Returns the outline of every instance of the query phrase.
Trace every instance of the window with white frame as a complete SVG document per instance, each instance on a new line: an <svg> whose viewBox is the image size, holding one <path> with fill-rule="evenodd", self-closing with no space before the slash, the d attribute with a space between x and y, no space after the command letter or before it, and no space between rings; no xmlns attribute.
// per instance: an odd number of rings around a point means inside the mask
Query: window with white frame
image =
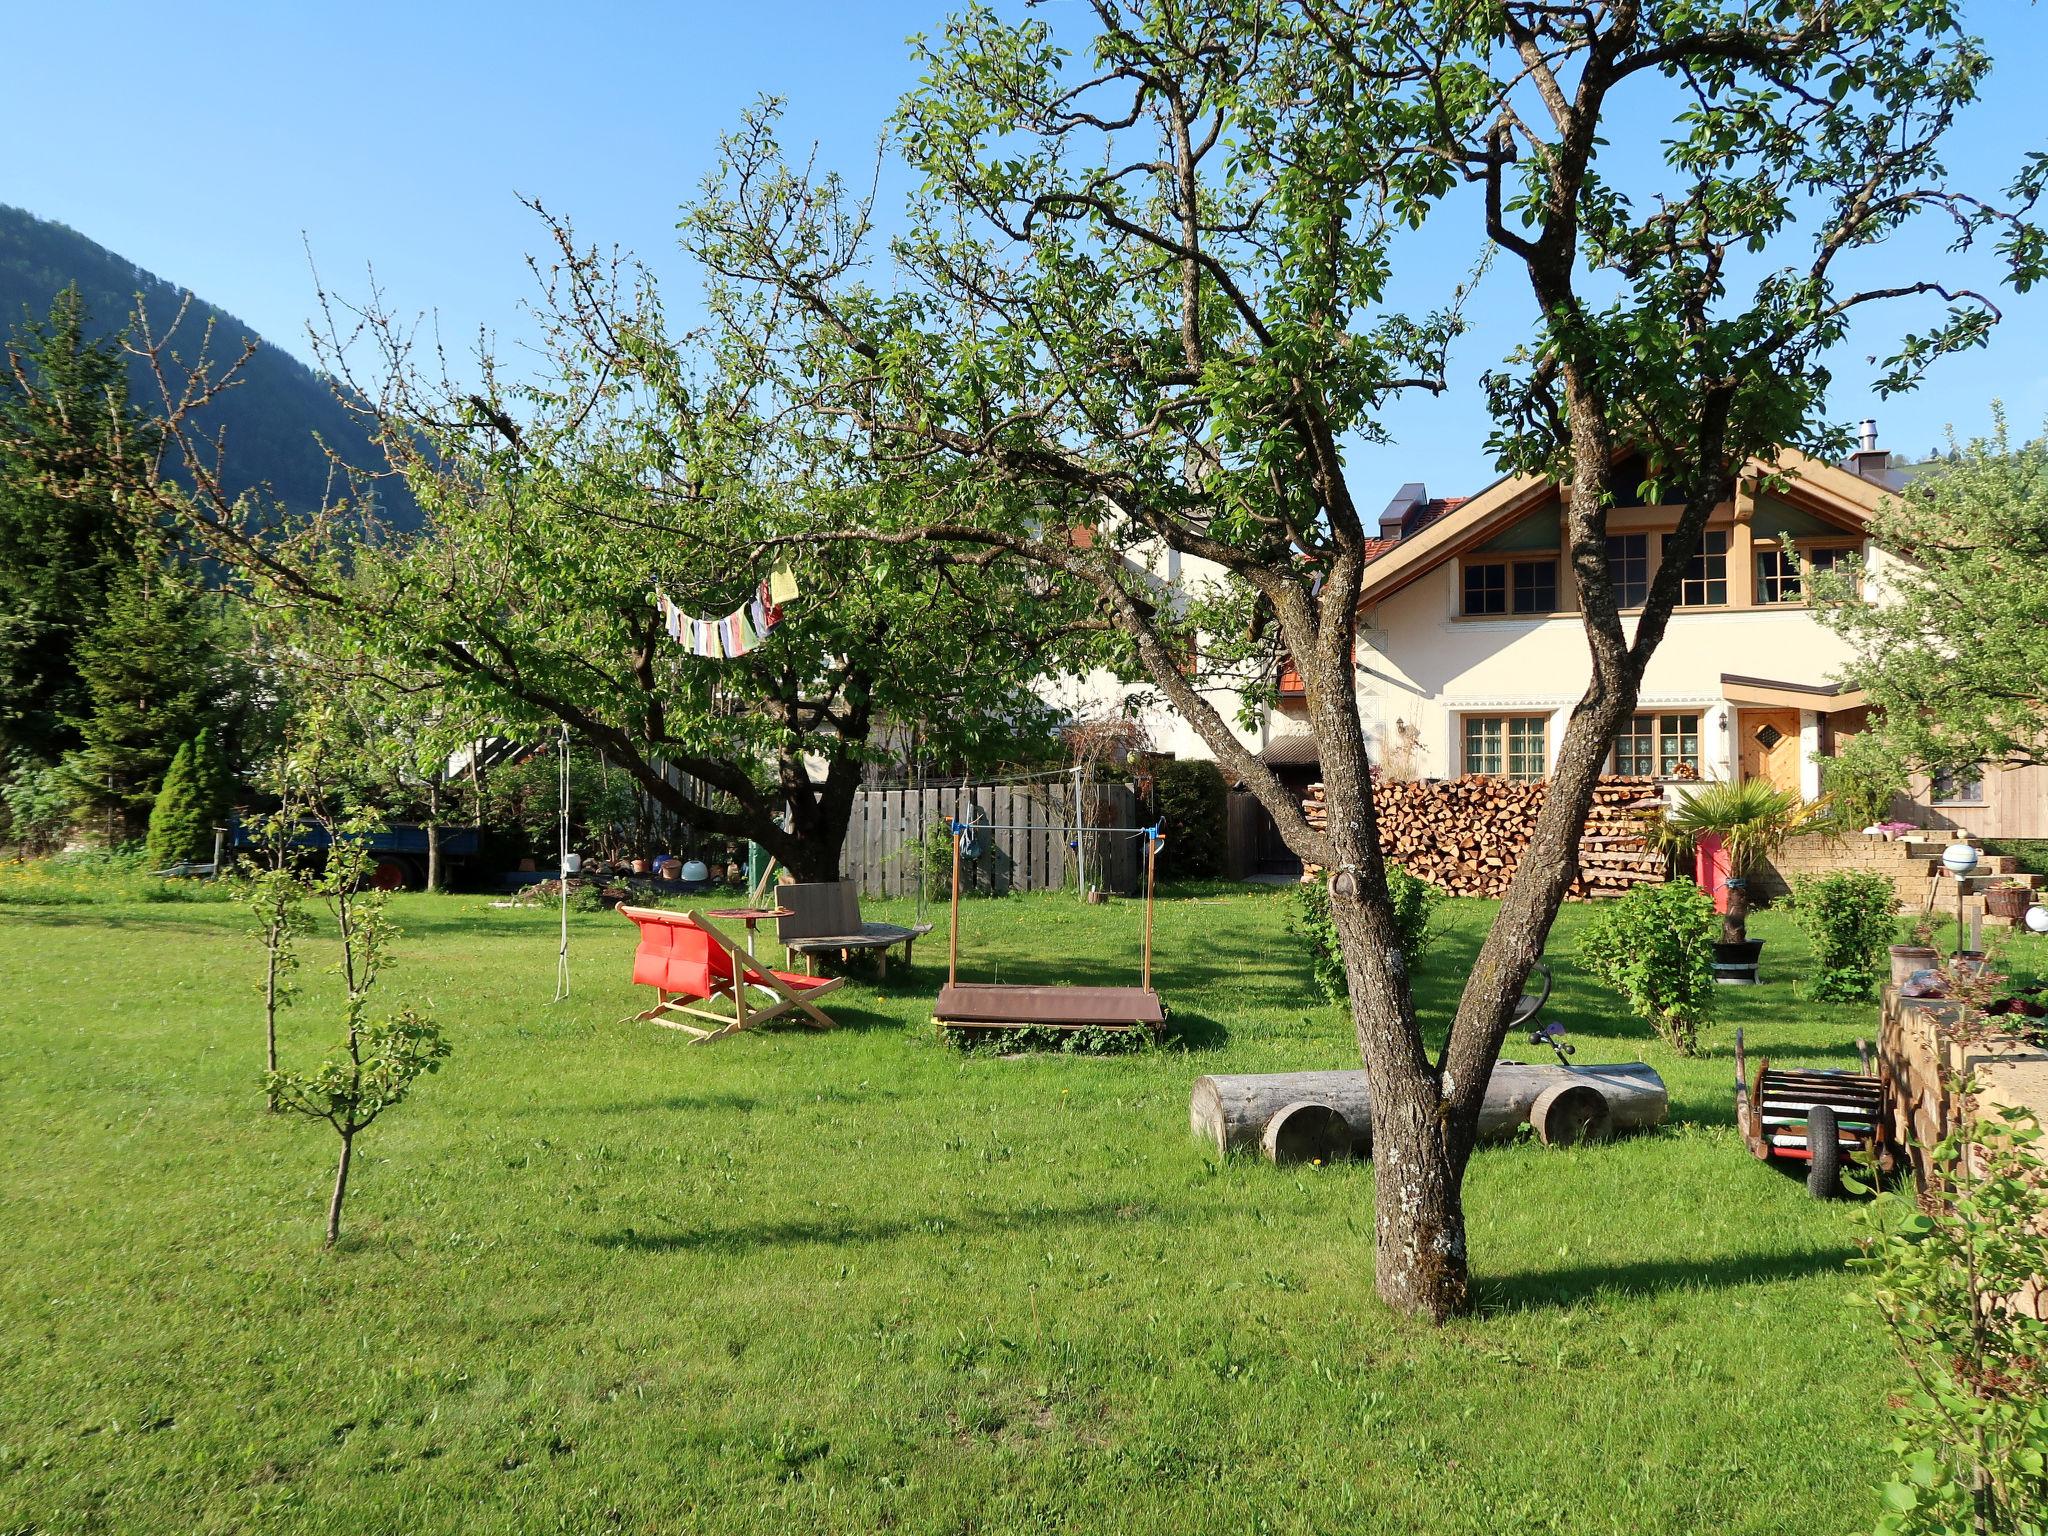
<svg viewBox="0 0 2048 1536"><path fill-rule="evenodd" d="M1934 803L1946 805L1980 805L1984 803L1982 775L1972 773L1967 775L1944 771L1934 774L1931 787L1931 798Z"/></svg>

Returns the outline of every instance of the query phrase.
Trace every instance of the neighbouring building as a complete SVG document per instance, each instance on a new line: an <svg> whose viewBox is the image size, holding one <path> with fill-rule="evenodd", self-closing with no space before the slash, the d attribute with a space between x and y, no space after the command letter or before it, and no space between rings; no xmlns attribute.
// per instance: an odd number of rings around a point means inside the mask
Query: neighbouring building
<svg viewBox="0 0 2048 1536"><path fill-rule="evenodd" d="M1820 623L1804 599L1809 573L1854 558L1877 594L1896 559L1868 539L1867 520L1905 482L1866 421L1861 448L1838 467L1785 450L1772 462L1751 461L1712 514L1663 641L1647 667L1637 713L1613 749L1612 772L1684 781L1760 777L1809 797L1821 792L1821 762L1869 719L1863 694L1836 681L1851 659L1844 643ZM1563 559L1562 492L1552 481L1508 477L1467 498L1431 498L1422 484L1403 485L1384 512L1362 592L1355 681L1376 770L1401 779L1483 774L1544 778L1591 672L1570 565ZM1962 829L1989 839L2048 838L2048 769L1992 769L1970 782L1916 783L1895 814L1928 829ZM1609 562L1624 614L1642 602L1680 508L1623 500L1609 513ZM1239 733L1286 779L1305 788L1320 775L1298 678L1282 671L1279 704L1259 730ZM1162 710L1154 745L1180 755L1207 755L1198 737ZM1273 869L1287 860L1268 821L1260 818L1258 861ZM1625 465L1617 483L1631 487L1648 478L1639 464ZM1184 577L1177 564L1155 574L1169 588Z"/></svg>

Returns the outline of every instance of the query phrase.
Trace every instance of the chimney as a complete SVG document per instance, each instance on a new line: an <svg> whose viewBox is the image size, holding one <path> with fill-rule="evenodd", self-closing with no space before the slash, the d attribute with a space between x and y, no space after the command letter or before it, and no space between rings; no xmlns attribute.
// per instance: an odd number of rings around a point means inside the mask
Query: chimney
<svg viewBox="0 0 2048 1536"><path fill-rule="evenodd" d="M1380 519L1380 533L1382 537L1396 539L1402 537L1402 521L1414 508L1428 500L1426 486L1419 482L1410 482L1401 486L1382 513Z"/></svg>
<svg viewBox="0 0 2048 1536"><path fill-rule="evenodd" d="M1890 453L1878 447L1877 425L1874 419L1866 418L1859 425L1859 448L1851 454L1842 466L1860 477L1879 484L1890 485Z"/></svg>

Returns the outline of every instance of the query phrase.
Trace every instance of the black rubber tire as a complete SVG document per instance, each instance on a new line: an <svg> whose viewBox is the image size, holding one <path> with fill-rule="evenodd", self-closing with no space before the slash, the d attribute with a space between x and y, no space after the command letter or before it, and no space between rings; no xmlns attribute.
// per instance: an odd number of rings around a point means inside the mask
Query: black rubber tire
<svg viewBox="0 0 2048 1536"><path fill-rule="evenodd" d="M1807 1124L1808 1149L1810 1155L1807 1180L1808 1191L1814 1198L1825 1200L1838 1198L1842 1193L1840 1178L1841 1151L1836 1113L1831 1106L1814 1104L1809 1110Z"/></svg>

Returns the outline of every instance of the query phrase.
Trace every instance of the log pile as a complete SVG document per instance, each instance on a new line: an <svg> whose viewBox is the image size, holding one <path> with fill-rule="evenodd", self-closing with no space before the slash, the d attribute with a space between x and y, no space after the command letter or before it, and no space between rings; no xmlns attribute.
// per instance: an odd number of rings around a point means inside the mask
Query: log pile
<svg viewBox="0 0 2048 1536"><path fill-rule="evenodd" d="M1390 781L1374 777L1373 792L1383 856L1424 881L1454 895L1497 898L1505 892L1543 804L1548 784L1480 774L1450 780ZM1601 779L1579 845L1579 870L1568 893L1570 900L1620 896L1636 884L1664 881L1669 875L1666 857L1647 848L1641 835L1639 807L1660 797L1659 781L1648 777L1606 776ZM1312 826L1324 827L1327 815L1324 784L1315 783L1304 800L1304 811ZM1318 869L1308 866L1303 879L1315 878Z"/></svg>

